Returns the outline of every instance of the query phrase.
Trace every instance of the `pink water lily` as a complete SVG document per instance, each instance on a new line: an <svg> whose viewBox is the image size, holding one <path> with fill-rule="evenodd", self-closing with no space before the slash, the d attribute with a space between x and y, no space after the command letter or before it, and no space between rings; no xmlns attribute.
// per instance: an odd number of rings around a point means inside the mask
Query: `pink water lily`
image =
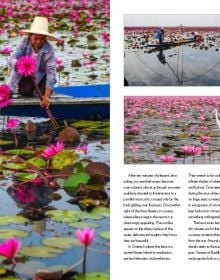
<svg viewBox="0 0 220 280"><path fill-rule="evenodd" d="M15 258L14 260L16 254L19 250L21 246L21 245L20 241L13 237L0 244L0 255L12 260L13 264L16 265L16 263Z"/></svg>
<svg viewBox="0 0 220 280"><path fill-rule="evenodd" d="M9 55L12 51L13 50L9 47L5 47L1 49L0 53L5 55Z"/></svg>
<svg viewBox="0 0 220 280"><path fill-rule="evenodd" d="M11 103L10 94L10 88L7 84L3 84L1 85L0 86L0 108L6 107L7 106Z"/></svg>
<svg viewBox="0 0 220 280"><path fill-rule="evenodd" d="M80 145L79 144L76 148L75 146L75 151L82 151L84 154L85 156L88 152L88 144L84 143L86 144Z"/></svg>
<svg viewBox="0 0 220 280"><path fill-rule="evenodd" d="M200 141L204 143L208 143L210 139L210 137L208 136L203 135L200 137Z"/></svg>
<svg viewBox="0 0 220 280"><path fill-rule="evenodd" d="M18 119L14 118L9 118L7 121L6 125L7 129L16 129L18 126L20 122Z"/></svg>
<svg viewBox="0 0 220 280"><path fill-rule="evenodd" d="M84 228L83 230L79 229L76 232L76 236L83 245L87 247L88 246L91 244L94 238L94 229L92 228Z"/></svg>
<svg viewBox="0 0 220 280"><path fill-rule="evenodd" d="M64 148L64 143L61 141L57 141L55 145L51 145L44 150L41 155L48 159L57 154L61 152L62 152L62 151Z"/></svg>
<svg viewBox="0 0 220 280"><path fill-rule="evenodd" d="M160 157L160 158L163 162L170 163L174 161L175 159L175 157L171 155L163 155L161 156Z"/></svg>
<svg viewBox="0 0 220 280"><path fill-rule="evenodd" d="M95 233L93 228L84 228L83 230L79 229L78 228L75 234L76 234L76 236L79 240L84 246L83 264L83 273L86 273L86 265L87 249L88 247L92 242L94 238Z"/></svg>
<svg viewBox="0 0 220 280"><path fill-rule="evenodd" d="M33 56L29 55L25 55L27 56L21 56L18 60L16 64L17 72L26 77L34 74L36 69L36 60Z"/></svg>
<svg viewBox="0 0 220 280"><path fill-rule="evenodd" d="M182 149L183 152L188 155L197 155L201 153L201 149L200 147L192 146L183 146Z"/></svg>
<svg viewBox="0 0 220 280"><path fill-rule="evenodd" d="M132 144L134 145L131 145L127 148L133 153L134 153L140 149L140 146L136 144Z"/></svg>

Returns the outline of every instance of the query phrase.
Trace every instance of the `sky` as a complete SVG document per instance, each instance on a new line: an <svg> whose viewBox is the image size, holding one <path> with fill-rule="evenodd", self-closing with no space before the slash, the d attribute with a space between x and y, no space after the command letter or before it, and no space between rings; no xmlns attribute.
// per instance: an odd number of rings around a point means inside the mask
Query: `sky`
<svg viewBox="0 0 220 280"><path fill-rule="evenodd" d="M184 15L160 15L162 14L154 15L150 14L150 15L137 14L133 15L129 14L130 15L124 15L124 25L125 27L132 26L178 26L181 24L185 26L219 26L220 24L220 15L188 15L190 14Z"/></svg>

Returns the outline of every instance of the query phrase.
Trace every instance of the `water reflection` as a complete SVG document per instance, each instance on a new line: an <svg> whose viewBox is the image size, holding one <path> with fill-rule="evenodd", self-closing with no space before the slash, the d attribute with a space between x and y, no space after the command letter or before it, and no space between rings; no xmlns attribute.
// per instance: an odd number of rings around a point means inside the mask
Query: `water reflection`
<svg viewBox="0 0 220 280"><path fill-rule="evenodd" d="M128 51L125 56L125 75L130 86L142 86L146 85L155 86L167 86L165 85L173 86L177 85L194 86L220 85L220 54L215 48L201 49L195 44L193 45L179 46L174 48L155 50L149 53L142 50L138 53Z"/></svg>

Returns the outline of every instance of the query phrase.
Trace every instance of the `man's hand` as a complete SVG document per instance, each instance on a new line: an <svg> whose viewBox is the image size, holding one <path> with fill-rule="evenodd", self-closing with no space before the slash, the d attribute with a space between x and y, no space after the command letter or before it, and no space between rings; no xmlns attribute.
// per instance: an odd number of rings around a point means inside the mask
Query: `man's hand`
<svg viewBox="0 0 220 280"><path fill-rule="evenodd" d="M53 91L49 88L46 88L45 93L42 99L40 105L42 106L40 107L48 108L50 103L50 100L49 99L52 92Z"/></svg>

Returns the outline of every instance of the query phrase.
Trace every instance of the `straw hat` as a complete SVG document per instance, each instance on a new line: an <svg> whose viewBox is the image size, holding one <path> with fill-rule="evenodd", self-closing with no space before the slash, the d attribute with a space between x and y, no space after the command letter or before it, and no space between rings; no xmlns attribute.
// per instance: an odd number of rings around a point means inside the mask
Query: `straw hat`
<svg viewBox="0 0 220 280"><path fill-rule="evenodd" d="M53 35L48 32L48 19L45 17L41 17L37 16L35 17L30 29L21 30L22 33L27 33L38 34L48 36L48 39L51 40L60 40Z"/></svg>

